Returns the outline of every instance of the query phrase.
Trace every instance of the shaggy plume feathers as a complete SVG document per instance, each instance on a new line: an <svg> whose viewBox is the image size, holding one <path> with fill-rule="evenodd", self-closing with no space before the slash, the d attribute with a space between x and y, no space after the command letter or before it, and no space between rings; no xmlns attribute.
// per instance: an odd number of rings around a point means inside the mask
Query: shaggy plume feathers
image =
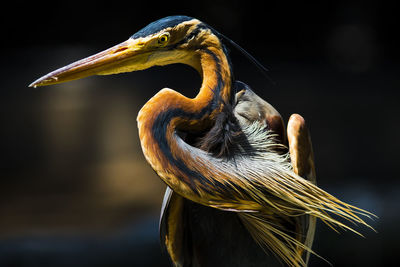
<svg viewBox="0 0 400 267"><path fill-rule="evenodd" d="M303 257L305 251L316 254L304 243L304 237L294 238L293 233L287 232L282 225L286 217L297 217L308 215L320 219L335 231L339 228L351 231L361 236L361 234L346 224L333 217L339 217L353 224L361 224L372 229L360 216L371 218L373 214L344 202L338 199L312 183L294 173L290 163L289 154L276 153L277 149L284 146L276 142L276 135L266 129L264 125L256 122L242 130L251 148L255 148L252 153L247 153L237 156L232 160L227 160L223 158L216 158L198 148L196 152L199 165L204 164L203 168L213 166L218 166L213 174L206 176L211 182L217 181L232 191L237 191L235 200L230 196L224 196L223 190L216 192L216 198L203 204L220 209L238 212L243 223L255 240L265 250L269 249L290 266L306 266L306 262Z"/></svg>

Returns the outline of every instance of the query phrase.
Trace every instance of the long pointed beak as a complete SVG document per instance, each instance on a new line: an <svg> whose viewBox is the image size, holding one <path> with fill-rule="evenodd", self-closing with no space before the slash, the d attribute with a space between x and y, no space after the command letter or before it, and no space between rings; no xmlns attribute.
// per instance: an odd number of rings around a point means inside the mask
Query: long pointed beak
<svg viewBox="0 0 400 267"><path fill-rule="evenodd" d="M91 56L75 62L54 71L38 79L28 86L31 87L35 87L56 84L78 79L94 75L105 75L144 69L147 68L146 63L150 54L139 40L129 39L127 41Z"/></svg>

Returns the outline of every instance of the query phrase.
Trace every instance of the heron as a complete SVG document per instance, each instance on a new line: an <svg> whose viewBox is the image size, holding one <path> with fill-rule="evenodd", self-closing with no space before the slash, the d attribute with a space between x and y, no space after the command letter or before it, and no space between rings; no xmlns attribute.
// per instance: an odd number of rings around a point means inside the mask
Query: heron
<svg viewBox="0 0 400 267"><path fill-rule="evenodd" d="M245 83L235 80L234 73L227 45L236 48L261 69L265 70L262 65L239 45L204 22L188 16L169 16L151 23L120 44L51 72L32 83L30 87L52 85L95 75L106 75L143 70L152 67L179 63L194 67L203 80L195 98L189 98L170 88L164 88L154 95L139 111L137 121L141 147L145 158L152 168L167 186L162 206L160 220L160 234L161 242L174 266L281 266L307 266L310 254L316 254L312 249L316 220L320 219L335 231L341 228L362 235L347 223L353 223L370 227L362 217L372 218L373 214L342 201L317 186L312 145L310 135L304 119L300 114L294 114L289 118L286 129L281 115L274 107L260 97Z"/></svg>

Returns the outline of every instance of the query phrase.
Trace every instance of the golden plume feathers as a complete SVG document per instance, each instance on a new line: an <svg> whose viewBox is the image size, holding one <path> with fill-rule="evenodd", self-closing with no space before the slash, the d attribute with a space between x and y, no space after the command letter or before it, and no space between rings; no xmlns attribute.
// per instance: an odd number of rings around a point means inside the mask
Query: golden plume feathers
<svg viewBox="0 0 400 267"><path fill-rule="evenodd" d="M339 228L351 231L361 236L362 234L338 219L339 217L355 225L360 224L372 229L360 216L364 216L370 218L376 216L369 212L346 203L333 196L309 181L301 177L294 172L290 162L290 157L288 153L278 153L277 148L284 146L276 142L276 135L269 131L259 123L255 123L242 129L252 147L256 148L256 152L250 156L243 153L232 160L217 159L203 151L198 150L194 151L199 168L197 171L202 172L211 183L223 185L227 190L215 191L212 196L208 196L207 201L198 201L202 204L224 210L237 211L243 223L255 240L265 249L270 249L288 265L294 267L307 265L307 253L318 255L312 251L306 239L307 232L301 232L299 237L295 235L299 230L288 231L285 225L292 223L297 219L308 215L321 220L335 231ZM231 195L225 195L224 191L229 191ZM204 172L205 168L210 171Z"/></svg>

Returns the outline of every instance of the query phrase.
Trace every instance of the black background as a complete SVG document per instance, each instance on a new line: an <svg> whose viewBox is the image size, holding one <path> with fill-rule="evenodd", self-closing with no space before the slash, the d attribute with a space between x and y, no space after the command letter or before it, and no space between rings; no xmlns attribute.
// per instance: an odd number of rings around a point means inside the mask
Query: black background
<svg viewBox="0 0 400 267"><path fill-rule="evenodd" d="M394 266L397 258L400 191L398 172L398 158L400 129L398 125L400 86L398 11L389 1L274 1L262 2L213 0L177 2L122 1L24 3L15 1L2 7L0 111L0 266L168 266L168 261L159 248L157 232L157 218L164 186L147 165L141 152L134 119L140 107L161 88L169 87L193 97L201 82L196 73L188 67L178 65L152 69L135 73L90 78L61 85L37 89L26 88L32 81L57 68L121 42L152 21L170 15L182 14L198 18L234 40L270 69L269 75L276 85L272 84L231 47L236 78L249 84L253 90L277 108L286 121L293 112L304 116L311 131L314 147L319 185L345 201L375 213L380 218L370 222L379 233L358 227L366 239L347 232L335 233L322 223L318 224L314 250L336 266ZM309 266L330 266L314 256Z"/></svg>

